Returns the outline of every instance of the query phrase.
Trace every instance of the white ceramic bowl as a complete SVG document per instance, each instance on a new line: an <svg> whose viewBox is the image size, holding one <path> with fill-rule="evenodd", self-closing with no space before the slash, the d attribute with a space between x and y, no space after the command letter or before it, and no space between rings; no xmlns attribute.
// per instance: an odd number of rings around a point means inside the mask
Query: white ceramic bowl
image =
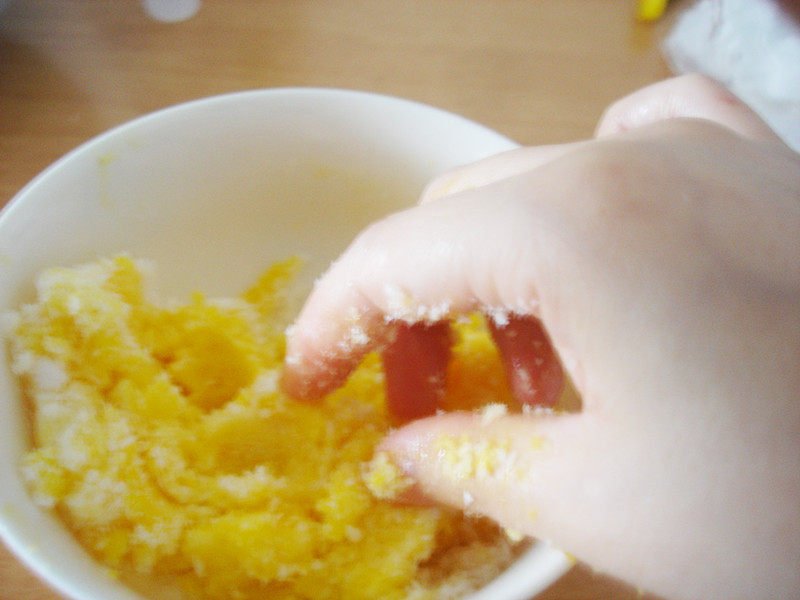
<svg viewBox="0 0 800 600"><path fill-rule="evenodd" d="M183 104L134 120L94 139L62 158L25 187L0 214L0 314L15 308L32 296L34 276L45 267L80 263L124 251L156 262L164 295L181 297L197 289L212 295L236 295L273 260L299 254L307 258L308 281L321 272L363 226L382 215L414 203L425 183L439 171L514 147L513 141L463 118L416 103L368 93L314 89L277 89L237 93ZM29 443L21 395L3 354L0 369L0 533L15 554L48 583L74 600L133 600L140 597L115 580L78 546L57 519L33 505L20 479L18 464ZM539 543L505 574L475 596L475 600L524 600L546 587L569 567L565 556Z"/></svg>

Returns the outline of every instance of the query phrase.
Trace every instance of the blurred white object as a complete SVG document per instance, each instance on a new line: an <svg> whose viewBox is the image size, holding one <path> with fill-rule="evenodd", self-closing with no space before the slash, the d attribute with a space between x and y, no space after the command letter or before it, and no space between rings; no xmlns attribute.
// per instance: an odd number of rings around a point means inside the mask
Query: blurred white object
<svg viewBox="0 0 800 600"><path fill-rule="evenodd" d="M664 52L672 67L677 73L700 72L717 79L748 104L795 150L800 151L800 26L776 0L700 0L682 15L665 41Z"/></svg>
<svg viewBox="0 0 800 600"><path fill-rule="evenodd" d="M144 7L149 16L157 20L164 22L179 22L189 19L197 13L200 7L200 0L143 0Z"/></svg>

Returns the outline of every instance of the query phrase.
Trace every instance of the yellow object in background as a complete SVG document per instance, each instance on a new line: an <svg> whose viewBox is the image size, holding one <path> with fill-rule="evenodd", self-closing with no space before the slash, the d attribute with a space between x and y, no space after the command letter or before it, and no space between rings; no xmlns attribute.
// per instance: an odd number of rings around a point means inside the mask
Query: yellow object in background
<svg viewBox="0 0 800 600"><path fill-rule="evenodd" d="M668 1L669 0L639 0L637 15L640 20L647 21L652 21L661 17L665 11Z"/></svg>

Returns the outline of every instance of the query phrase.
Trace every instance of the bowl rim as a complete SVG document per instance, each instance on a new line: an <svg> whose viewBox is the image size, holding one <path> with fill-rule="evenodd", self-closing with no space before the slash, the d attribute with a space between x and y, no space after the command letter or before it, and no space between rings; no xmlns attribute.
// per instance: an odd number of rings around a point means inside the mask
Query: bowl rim
<svg viewBox="0 0 800 600"><path fill-rule="evenodd" d="M385 102L426 112L460 123L476 131L480 131L501 140L511 148L519 147L518 143L507 136L455 112L419 101L378 92L340 87L308 86L278 86L226 92L183 101L147 112L116 124L87 138L76 146L67 151L41 170L12 196L0 210L0 226L7 216L39 182L77 156L112 139L123 136L127 133L155 121L167 118L171 115L224 103L266 96L276 97L281 96L290 97L313 96L337 98L357 98L379 102Z"/></svg>
<svg viewBox="0 0 800 600"><path fill-rule="evenodd" d="M385 103L390 109L392 106L420 111L494 138L510 149L520 147L518 143L486 126L454 112L418 101L382 93L341 87L286 86L259 88L227 92L188 100L153 110L117 124L88 138L62 155L38 173L13 195L0 210L0 233L38 186L52 177L78 157L115 139L119 139L140 128L179 114L189 114L209 107L267 97L300 98L304 97L344 99ZM468 596L463 600L526 600L539 591L544 590L570 569L575 560L545 541L534 540L531 546L505 571L488 585ZM13 518L0 508L0 538L8 550L31 572L50 587L69 598L84 600L88 598L79 577L65 578L53 572L48 561L42 561L35 549L27 544L20 528L13 527ZM536 573L534 586L530 577Z"/></svg>

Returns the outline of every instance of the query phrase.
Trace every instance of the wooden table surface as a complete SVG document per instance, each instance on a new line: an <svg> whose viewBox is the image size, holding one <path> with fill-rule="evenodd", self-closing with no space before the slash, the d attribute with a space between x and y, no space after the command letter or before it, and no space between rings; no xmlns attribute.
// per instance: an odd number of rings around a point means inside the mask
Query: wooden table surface
<svg viewBox="0 0 800 600"><path fill-rule="evenodd" d="M315 86L360 89L404 97L441 107L480 122L524 144L554 143L589 137L604 107L619 96L670 75L658 49L678 8L674 2L665 18L654 24L639 23L634 19L635 0L420 0L416 1L366 0L293 1L203 0L199 13L184 22L164 23L149 17L138 0L15 0L0 15L0 206L10 200L32 177L69 150L110 127L156 109L205 96L246 89L286 86ZM579 564L538 599L544 600L629 599L644 598L636 590ZM55 600L60 597L34 578L0 544L0 600Z"/></svg>

